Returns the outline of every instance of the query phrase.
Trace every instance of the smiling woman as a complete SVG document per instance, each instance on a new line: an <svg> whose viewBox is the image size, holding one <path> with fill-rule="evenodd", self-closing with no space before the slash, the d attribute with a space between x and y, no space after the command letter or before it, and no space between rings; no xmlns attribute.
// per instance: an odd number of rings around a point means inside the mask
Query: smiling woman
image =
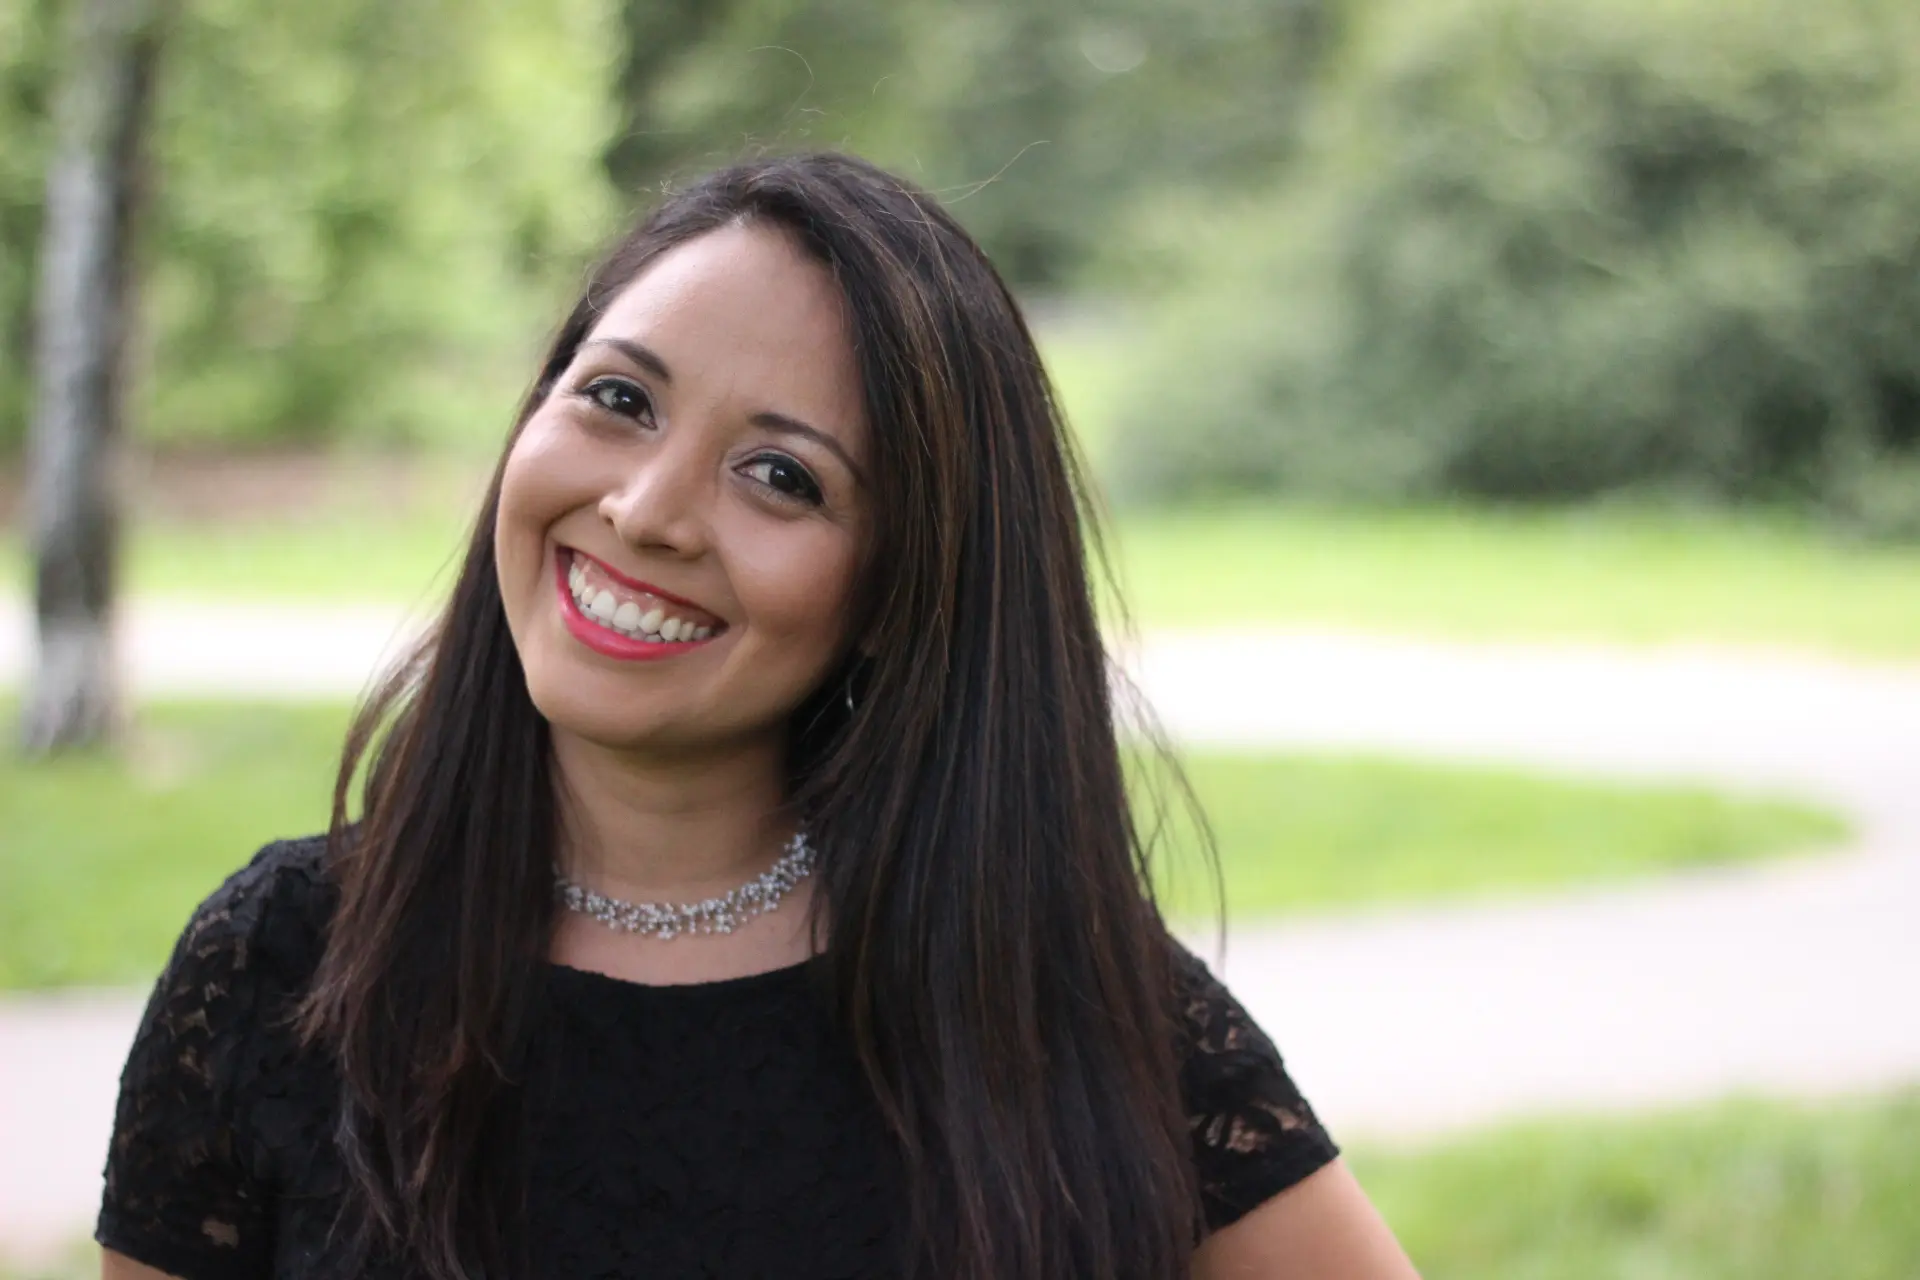
<svg viewBox="0 0 1920 1280"><path fill-rule="evenodd" d="M495 549L505 613L533 701L554 729L556 752L572 757L582 736L632 752L685 754L711 744L746 766L738 748L749 745L766 757L752 766L758 776L777 777L787 723L800 702L847 656L852 591L871 499L859 479L867 433L860 381L834 276L780 229L736 222L667 253L609 305L514 442L501 482Z"/></svg>
<svg viewBox="0 0 1920 1280"><path fill-rule="evenodd" d="M1130 812L1077 509L1078 479L1026 325L990 264L930 197L858 160L818 154L732 167L679 192L614 248L563 325L516 423L438 627L363 711L346 745L328 834L269 846L197 911L160 980L127 1065L98 1233L110 1276L934 1276L963 1278L1406 1277L1411 1271L1260 1028L1165 928L1151 894L1150 849Z"/></svg>

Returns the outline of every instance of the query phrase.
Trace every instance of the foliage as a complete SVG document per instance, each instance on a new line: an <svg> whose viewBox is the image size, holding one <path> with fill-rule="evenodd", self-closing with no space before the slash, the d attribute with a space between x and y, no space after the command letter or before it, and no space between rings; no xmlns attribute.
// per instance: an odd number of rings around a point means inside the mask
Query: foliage
<svg viewBox="0 0 1920 1280"><path fill-rule="evenodd" d="M503 0L390 4L375 0L287 6L254 0L203 0L181 7L169 35L151 147L155 189L144 236L145 289L140 328L135 427L152 440L497 438L542 337L592 246L611 229L611 202L597 165L608 133L611 60L599 0L558 0L535 11ZM35 137L35 104L0 117L0 203L11 263L27 258L38 216L37 173L15 171L13 139ZM15 100L46 75L44 46L8 71ZM12 266L0 272L1 312L19 315L25 283ZM0 387L20 382L20 349L0 349ZM0 403L0 443L19 437L20 418Z"/></svg>
<svg viewBox="0 0 1920 1280"><path fill-rule="evenodd" d="M32 357L33 300L36 283L36 253L50 133L50 65L54 34L54 0L18 0L0 6L0 452L24 435L30 393L27 373Z"/></svg>
<svg viewBox="0 0 1920 1280"><path fill-rule="evenodd" d="M1189 0L1170 5L1140 0L1088 0L1072 6L1023 4L1013 0L876 5L864 0L718 0L669 4L624 0L626 63L619 83L626 127L608 159L624 188L643 187L732 158L742 150L849 145L947 195L1005 272L1025 286L1054 286L1073 278L1133 200L1156 188L1193 182L1232 188L1290 155L1310 80L1338 8L1327 0Z"/></svg>
<svg viewBox="0 0 1920 1280"><path fill-rule="evenodd" d="M0 988L143 981L156 971L193 905L263 842L324 827L347 709L181 702L143 709L120 758L75 756L37 764L0 760L0 812L7 814L7 838L0 846ZM1794 806L1731 801L1688 789L1587 786L1490 771L1297 757L1200 753L1192 757L1192 775L1219 828L1231 910L1250 914L1330 903L1403 899L1642 874L1675 866L1764 856L1836 833L1835 819Z"/></svg>
<svg viewBox="0 0 1920 1280"><path fill-rule="evenodd" d="M1915 1190L1920 1187L1920 1092L1909 1090L1885 1098L1806 1105L1745 1101L1659 1115L1541 1121L1466 1137L1416 1153L1359 1150L1352 1158L1357 1172L1427 1280L1840 1280L1909 1280L1920 1273L1920 1216L1913 1212Z"/></svg>
<svg viewBox="0 0 1920 1280"><path fill-rule="evenodd" d="M154 198L144 232L145 296L137 335L136 438L169 443L495 440L541 335L588 252L615 224L609 170L632 198L748 151L850 145L898 166L950 197L1017 280L1054 285L1069 278L1141 191L1184 181L1235 185L1286 156L1333 6L1325 0L1189 0L1180 6L1101 0L1067 8L988 0L875 6L862 0L558 0L531 8L494 0L276 6L260 0L200 0L180 7L166 53L152 147ZM0 452L21 440L55 0L23 0L0 15Z"/></svg>
<svg viewBox="0 0 1920 1280"><path fill-rule="evenodd" d="M1816 7L1769 0L1732 10L1711 0L1404 0L1371 8L1337 62L1304 164L1260 198L1212 213L1173 203L1143 233L1185 245L1160 265L1180 272L1165 314L1145 338L1121 433L1120 479L1139 494L1283 489L1368 498L1447 493L1517 498L1583 497L1635 485L1721 498L1818 499L1839 515L1896 526L1920 510L1920 470L1884 468L1920 450L1920 12L1898 0L1842 0Z"/></svg>

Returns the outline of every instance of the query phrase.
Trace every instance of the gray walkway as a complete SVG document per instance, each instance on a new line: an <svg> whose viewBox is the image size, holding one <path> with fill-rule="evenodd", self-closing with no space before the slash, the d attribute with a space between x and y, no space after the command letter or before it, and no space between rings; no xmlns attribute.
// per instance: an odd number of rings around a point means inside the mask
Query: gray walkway
<svg viewBox="0 0 1920 1280"><path fill-rule="evenodd" d="M1281 1043L1309 1094L1342 1137L1413 1140L1500 1118L1552 1111L1642 1107L1743 1091L1809 1097L1920 1080L1920 675L1920 668L1852 667L1798 658L1703 650L1619 651L1444 645L1295 634L1156 635L1129 663L1174 734L1190 742L1335 746L1521 763L1584 773L1700 778L1737 788L1784 790L1834 802L1853 814L1864 838L1845 855L1598 892L1303 921L1231 934L1224 968L1228 982ZM81 1231L96 1195L115 1075L138 1008L137 995L0 1000L0 1243L17 1249ZM128 675L137 691L333 696L354 691L401 625L393 614L150 608L131 615ZM10 682L25 654L20 615L0 604L0 686Z"/></svg>
<svg viewBox="0 0 1920 1280"><path fill-rule="evenodd" d="M1661 880L1630 888L1286 924L1229 935L1227 979L1282 1042L1310 1095L1345 1132L1410 1138L1528 1113L1653 1105L1744 1092L1812 1096L1920 1081L1920 735L1920 668L1850 667L1783 656L1682 649L1638 652L1489 646L1451 647L1338 635L1159 637L1136 662L1142 684L1176 736L1191 742L1333 746L1510 762L1585 774L1703 779L1731 789L1803 795L1837 805L1853 817L1861 839L1840 856Z"/></svg>

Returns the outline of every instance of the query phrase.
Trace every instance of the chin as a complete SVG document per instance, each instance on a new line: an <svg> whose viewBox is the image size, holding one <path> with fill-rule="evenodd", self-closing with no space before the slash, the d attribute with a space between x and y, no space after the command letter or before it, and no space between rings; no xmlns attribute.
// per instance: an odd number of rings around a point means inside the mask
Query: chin
<svg viewBox="0 0 1920 1280"><path fill-rule="evenodd" d="M625 697L608 697L608 690L576 679L542 679L529 675L528 691L535 708L553 729L609 749L630 750L683 745L692 735L687 732L686 717L667 707L647 705L654 700L624 690Z"/></svg>
<svg viewBox="0 0 1920 1280"><path fill-rule="evenodd" d="M679 754L688 756L703 755L781 730L778 725L755 732L752 728L722 722L687 705L670 691L665 698L630 689L609 690L603 682L574 679L539 680L530 677L528 687L532 702L553 730L608 751L648 755Z"/></svg>

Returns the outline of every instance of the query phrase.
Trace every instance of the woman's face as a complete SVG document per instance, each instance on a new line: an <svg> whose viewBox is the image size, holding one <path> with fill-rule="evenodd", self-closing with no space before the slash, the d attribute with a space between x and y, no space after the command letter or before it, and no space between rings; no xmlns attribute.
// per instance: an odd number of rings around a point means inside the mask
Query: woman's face
<svg viewBox="0 0 1920 1280"><path fill-rule="evenodd" d="M848 607L867 524L868 495L862 478L868 429L842 299L830 274L777 230L731 225L688 242L657 259L611 303L511 449L502 483L494 546L506 614L534 703L555 728L609 747L633 750L710 750L781 734L794 708L834 670L849 643Z"/></svg>

